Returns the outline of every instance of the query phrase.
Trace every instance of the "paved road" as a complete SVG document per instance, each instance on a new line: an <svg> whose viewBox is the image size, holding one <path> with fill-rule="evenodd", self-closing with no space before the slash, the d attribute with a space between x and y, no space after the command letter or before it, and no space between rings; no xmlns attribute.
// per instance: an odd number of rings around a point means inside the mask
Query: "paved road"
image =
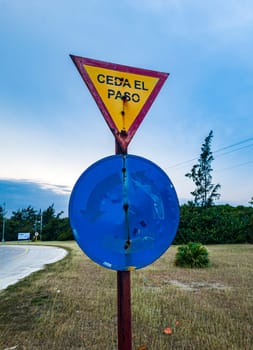
<svg viewBox="0 0 253 350"><path fill-rule="evenodd" d="M39 270L43 269L45 264L50 264L62 259L66 256L67 252L66 250L61 248L55 247L38 246L28 245L0 245L0 290L5 288L10 285L15 284L19 280L27 276L33 272Z"/></svg>

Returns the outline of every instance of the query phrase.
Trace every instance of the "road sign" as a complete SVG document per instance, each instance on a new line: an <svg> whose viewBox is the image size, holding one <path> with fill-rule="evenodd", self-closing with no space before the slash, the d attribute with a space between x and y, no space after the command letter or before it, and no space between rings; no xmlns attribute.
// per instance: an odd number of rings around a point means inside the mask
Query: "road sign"
<svg viewBox="0 0 253 350"><path fill-rule="evenodd" d="M18 234L18 240L29 240L30 238L30 233L28 232L21 232L19 233Z"/></svg>
<svg viewBox="0 0 253 350"><path fill-rule="evenodd" d="M122 154L107 157L91 165L81 176L74 187L71 196L69 206L69 213L70 223L76 240L83 251L94 261L104 267L119 271L124 271L141 268L151 263L157 259L165 252L172 242L176 234L179 220L179 206L177 196L173 185L164 171L155 164L144 158L138 156Z"/></svg>
<svg viewBox="0 0 253 350"><path fill-rule="evenodd" d="M73 61L96 102L116 139L125 151L128 145L152 104L169 74L155 71L137 68L100 61L71 55Z"/></svg>

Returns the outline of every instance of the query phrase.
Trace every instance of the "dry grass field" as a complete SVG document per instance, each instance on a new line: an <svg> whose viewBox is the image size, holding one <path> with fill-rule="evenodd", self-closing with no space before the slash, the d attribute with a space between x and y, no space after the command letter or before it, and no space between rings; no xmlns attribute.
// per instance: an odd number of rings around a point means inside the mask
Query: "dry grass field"
<svg viewBox="0 0 253 350"><path fill-rule="evenodd" d="M218 245L207 247L212 265L206 269L184 269L174 266L173 262L176 254L176 247L172 246L157 262L145 268L131 273L133 350L141 348L151 350L187 349L198 350L231 350L236 349L249 350L253 349L253 245ZM48 266L42 271L36 272L19 283L0 292L0 349L53 350L83 349L88 350L117 350L117 341L116 272L105 269L92 262L80 251L75 242L57 242L57 244L68 248L69 254L64 260ZM170 334L163 333L166 328Z"/></svg>

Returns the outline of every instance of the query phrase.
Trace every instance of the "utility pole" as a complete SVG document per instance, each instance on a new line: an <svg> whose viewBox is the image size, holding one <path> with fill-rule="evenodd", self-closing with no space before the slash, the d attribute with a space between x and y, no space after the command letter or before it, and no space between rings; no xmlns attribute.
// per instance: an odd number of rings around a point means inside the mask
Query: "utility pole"
<svg viewBox="0 0 253 350"><path fill-rule="evenodd" d="M5 215L7 212L5 210L5 203L3 203L2 212L2 217L3 221L2 226L2 242L5 242Z"/></svg>
<svg viewBox="0 0 253 350"><path fill-rule="evenodd" d="M40 241L42 241L42 234L43 220L43 214L41 208L40 211Z"/></svg>

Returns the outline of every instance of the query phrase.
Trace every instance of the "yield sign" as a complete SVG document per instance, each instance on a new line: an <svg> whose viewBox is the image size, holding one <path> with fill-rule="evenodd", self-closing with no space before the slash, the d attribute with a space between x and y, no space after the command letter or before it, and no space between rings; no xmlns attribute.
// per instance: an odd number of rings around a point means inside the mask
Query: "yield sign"
<svg viewBox="0 0 253 350"><path fill-rule="evenodd" d="M91 93L104 117L108 125L122 149L125 153L128 145L162 87L169 74L155 71L137 68L115 64L77 56L70 55L79 72Z"/></svg>

